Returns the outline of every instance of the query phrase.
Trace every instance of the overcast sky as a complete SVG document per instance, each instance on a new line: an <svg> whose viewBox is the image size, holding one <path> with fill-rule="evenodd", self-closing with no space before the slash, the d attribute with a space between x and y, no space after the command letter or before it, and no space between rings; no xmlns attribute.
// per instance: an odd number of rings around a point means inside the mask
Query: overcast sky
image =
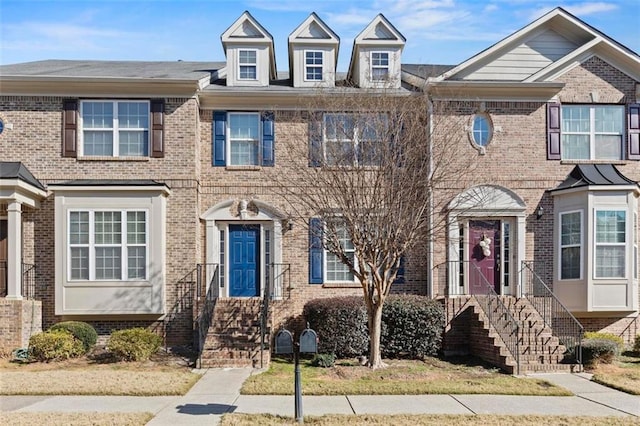
<svg viewBox="0 0 640 426"><path fill-rule="evenodd" d="M408 39L402 58L403 63L457 64L483 50L557 6L562 7L582 20L636 52L640 52L640 0L597 1L521 0L375 0L363 1L323 0L317 1L299 0L66 0L0 0L0 65L48 59L145 60L225 61L220 36L246 9L274 36L277 66L279 70L287 70L287 36L313 11L341 37L338 71L346 71L354 37L380 12Z"/></svg>

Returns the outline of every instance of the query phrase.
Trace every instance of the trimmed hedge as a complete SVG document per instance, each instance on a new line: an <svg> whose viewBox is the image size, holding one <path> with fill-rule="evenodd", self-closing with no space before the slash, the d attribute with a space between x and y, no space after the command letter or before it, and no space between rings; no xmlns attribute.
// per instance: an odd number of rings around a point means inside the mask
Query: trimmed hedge
<svg viewBox="0 0 640 426"><path fill-rule="evenodd" d="M584 365L592 365L600 363L611 364L618 353L618 347L616 343L609 339L584 339L582 343L582 360Z"/></svg>
<svg viewBox="0 0 640 426"><path fill-rule="evenodd" d="M444 311L441 304L424 296L408 295L391 295L387 299L383 308L381 345L382 355L387 358L411 357L418 358L428 355L434 355L440 350L444 325ZM367 315L363 298L358 296L315 299L305 305L303 313L312 328L317 332L319 340L318 352L322 354L332 354L339 358L353 357L367 354L369 350Z"/></svg>
<svg viewBox="0 0 640 426"><path fill-rule="evenodd" d="M367 316L363 298L356 296L340 297L317 299L307 302L303 310L303 315L318 335L318 352L324 354L333 354L337 357L342 358L358 356L368 352L369 341L368 337Z"/></svg>
<svg viewBox="0 0 640 426"><path fill-rule="evenodd" d="M85 353L89 352L96 344L98 335L93 326L85 322L79 321L65 321L53 325L48 330L65 330L71 333L74 337L82 342Z"/></svg>
<svg viewBox="0 0 640 426"><path fill-rule="evenodd" d="M612 333L596 332L584 332L584 338L589 339L608 340L613 342L617 346L617 350L616 355L619 355L623 351L624 347L624 342L623 338L619 336Z"/></svg>
<svg viewBox="0 0 640 426"><path fill-rule="evenodd" d="M441 347L443 330L445 325L445 316L442 304L426 297L414 295L390 295L385 303L382 314L382 337L381 344L383 357L390 358L399 358L403 357L418 358L437 354Z"/></svg>
<svg viewBox="0 0 640 426"><path fill-rule="evenodd" d="M62 360L77 357L84 354L84 348L82 342L74 337L69 331L61 329L59 330L50 330L30 336L29 345L29 357L38 361L47 361Z"/></svg>
<svg viewBox="0 0 640 426"><path fill-rule="evenodd" d="M127 361L141 361L148 360L160 347L162 343L162 338L154 333L143 328L133 328L113 332L110 337L107 348L116 358Z"/></svg>

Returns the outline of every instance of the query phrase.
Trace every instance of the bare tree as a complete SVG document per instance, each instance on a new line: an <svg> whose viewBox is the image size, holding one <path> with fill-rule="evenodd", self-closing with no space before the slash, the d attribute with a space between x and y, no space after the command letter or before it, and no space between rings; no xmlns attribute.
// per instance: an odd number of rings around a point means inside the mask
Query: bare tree
<svg viewBox="0 0 640 426"><path fill-rule="evenodd" d="M278 144L284 144L287 152L278 162L285 165L273 171L273 178L287 203L293 219L306 225L327 253L326 263L333 265L331 280L357 280L361 285L368 315L370 346L368 364L371 368L383 367L380 344L382 308L407 254L420 243L427 246L428 238L444 225L441 215L430 215L431 211L441 210L451 198L443 194L450 188L465 186L461 181L472 172L473 164L470 157L458 156L461 141L466 139L466 115L436 114L425 93L403 89L370 90L349 88L324 89L304 101L306 106L296 111L281 112L278 121L291 123L278 132ZM438 187L438 198L432 196Z"/></svg>

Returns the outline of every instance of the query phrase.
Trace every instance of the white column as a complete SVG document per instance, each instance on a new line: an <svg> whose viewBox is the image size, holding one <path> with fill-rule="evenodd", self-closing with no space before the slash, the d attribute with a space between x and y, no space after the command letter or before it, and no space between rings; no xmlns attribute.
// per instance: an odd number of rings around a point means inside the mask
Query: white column
<svg viewBox="0 0 640 426"><path fill-rule="evenodd" d="M21 204L16 201L11 201L8 206L8 233L7 237L8 243L7 264L8 284L7 299L22 299L22 257L21 253L22 249L22 233Z"/></svg>

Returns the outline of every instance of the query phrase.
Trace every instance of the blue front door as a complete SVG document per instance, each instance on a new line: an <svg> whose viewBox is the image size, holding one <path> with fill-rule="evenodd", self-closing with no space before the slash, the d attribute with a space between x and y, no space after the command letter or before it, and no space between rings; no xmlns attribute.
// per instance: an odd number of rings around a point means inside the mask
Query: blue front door
<svg viewBox="0 0 640 426"><path fill-rule="evenodd" d="M254 297L260 295L259 279L260 269L260 257L259 253L260 241L260 225L229 225L229 279L230 297Z"/></svg>

